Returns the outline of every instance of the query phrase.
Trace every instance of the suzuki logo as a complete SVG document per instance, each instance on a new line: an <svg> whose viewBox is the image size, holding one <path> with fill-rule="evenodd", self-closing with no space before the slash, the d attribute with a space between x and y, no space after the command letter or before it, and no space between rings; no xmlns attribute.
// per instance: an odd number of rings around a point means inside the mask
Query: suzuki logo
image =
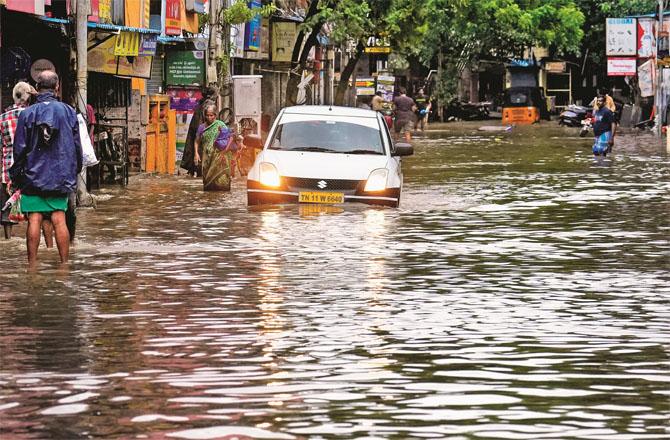
<svg viewBox="0 0 670 440"><path fill-rule="evenodd" d="M322 180L318 182L317 185L320 189L323 189L327 187L327 182L323 180Z"/></svg>

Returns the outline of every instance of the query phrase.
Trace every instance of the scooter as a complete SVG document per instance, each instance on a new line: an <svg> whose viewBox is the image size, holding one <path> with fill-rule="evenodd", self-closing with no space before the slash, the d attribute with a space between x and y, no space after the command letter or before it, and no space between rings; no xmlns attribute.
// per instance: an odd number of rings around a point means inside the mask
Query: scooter
<svg viewBox="0 0 670 440"><path fill-rule="evenodd" d="M569 105L559 116L558 121L559 125L573 127L577 127L581 126L581 122L585 119L590 110L588 107L581 106L575 105Z"/></svg>

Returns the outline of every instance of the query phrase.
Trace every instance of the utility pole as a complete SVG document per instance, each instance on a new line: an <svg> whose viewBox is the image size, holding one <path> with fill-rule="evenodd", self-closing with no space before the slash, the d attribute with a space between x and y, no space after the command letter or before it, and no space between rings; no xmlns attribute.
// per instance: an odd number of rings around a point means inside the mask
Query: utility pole
<svg viewBox="0 0 670 440"><path fill-rule="evenodd" d="M656 57L657 61L656 72L656 85L655 106L656 122L655 126L657 135L661 137L662 133L663 117L662 113L663 111L662 107L663 95L662 85L663 81L663 67L658 62L658 46L660 42L660 37L663 27L664 12L665 0L658 0L658 22L656 28L656 33L655 37L656 41L656 48L657 52Z"/></svg>
<svg viewBox="0 0 670 440"><path fill-rule="evenodd" d="M207 82L210 86L218 83L218 75L217 62L219 54L217 50L218 25L219 13L219 1L227 1L225 0L209 0L209 34L208 47L207 70Z"/></svg>
<svg viewBox="0 0 670 440"><path fill-rule="evenodd" d="M76 95L75 100L77 108L82 115L87 115L87 25L89 9L89 0L76 0L74 3L75 7L76 63L77 68L76 75ZM94 206L93 199L87 190L86 179L86 171L85 169L79 174L77 186L77 202L78 206Z"/></svg>

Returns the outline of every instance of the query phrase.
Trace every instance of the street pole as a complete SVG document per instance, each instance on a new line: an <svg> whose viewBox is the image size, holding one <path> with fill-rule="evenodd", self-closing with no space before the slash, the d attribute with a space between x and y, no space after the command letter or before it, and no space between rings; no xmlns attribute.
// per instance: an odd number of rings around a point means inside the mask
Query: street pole
<svg viewBox="0 0 670 440"><path fill-rule="evenodd" d="M89 0L75 0L76 46L76 96L75 100L77 108L86 120L87 111L87 26L89 7ZM94 202L87 190L86 179L86 168L79 174L77 186L77 202L78 206L93 206Z"/></svg>
<svg viewBox="0 0 670 440"><path fill-rule="evenodd" d="M209 0L209 29L208 52L207 82L210 86L215 85L218 81L217 60L218 56L217 45L219 10L219 0Z"/></svg>

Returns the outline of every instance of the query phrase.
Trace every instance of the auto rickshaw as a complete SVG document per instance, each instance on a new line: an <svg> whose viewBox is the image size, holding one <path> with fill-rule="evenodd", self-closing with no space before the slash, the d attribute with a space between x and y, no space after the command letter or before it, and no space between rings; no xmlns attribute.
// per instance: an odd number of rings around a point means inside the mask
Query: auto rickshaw
<svg viewBox="0 0 670 440"><path fill-rule="evenodd" d="M508 125L511 124L532 124L538 122L542 119L549 119L549 113L547 107L547 103L541 88L537 87L513 87L506 90L504 94L502 113L502 124Z"/></svg>

